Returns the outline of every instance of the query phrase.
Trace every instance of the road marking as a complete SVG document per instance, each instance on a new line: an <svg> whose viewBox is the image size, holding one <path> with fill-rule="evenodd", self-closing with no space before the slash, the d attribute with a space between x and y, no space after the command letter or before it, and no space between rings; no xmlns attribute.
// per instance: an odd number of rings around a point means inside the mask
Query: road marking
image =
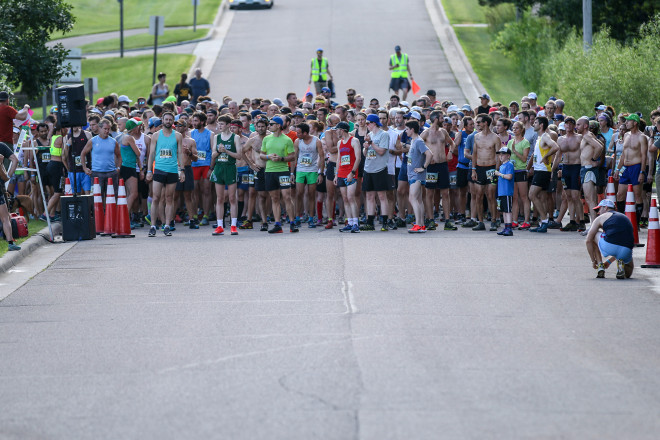
<svg viewBox="0 0 660 440"><path fill-rule="evenodd" d="M358 310L355 304L353 292L353 285L351 281L342 281L342 292L344 297L344 301L346 308L345 314L354 314L358 312Z"/></svg>

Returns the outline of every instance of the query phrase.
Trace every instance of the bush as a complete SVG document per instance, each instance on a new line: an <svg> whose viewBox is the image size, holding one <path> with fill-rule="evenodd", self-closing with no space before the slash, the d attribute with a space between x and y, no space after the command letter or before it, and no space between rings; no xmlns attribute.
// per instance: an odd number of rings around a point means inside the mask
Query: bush
<svg viewBox="0 0 660 440"><path fill-rule="evenodd" d="M489 25L489 29L492 33L496 33L504 29L506 24L515 20L516 18L516 14L515 5L508 3L503 3L498 5L486 8L483 8L486 21Z"/></svg>
<svg viewBox="0 0 660 440"><path fill-rule="evenodd" d="M620 111L640 111L646 115L660 104L660 71L657 67L660 63L660 57L655 47L660 39L660 14L640 28L639 37L628 45L623 45L609 36L609 31L605 29L594 36L592 49L588 52L583 51L582 37L574 32L568 37L562 49L554 53L544 64L547 68L542 71L540 92L545 96L553 95L564 98L567 104L566 112L577 116L593 114L593 104L597 101L602 101Z"/></svg>

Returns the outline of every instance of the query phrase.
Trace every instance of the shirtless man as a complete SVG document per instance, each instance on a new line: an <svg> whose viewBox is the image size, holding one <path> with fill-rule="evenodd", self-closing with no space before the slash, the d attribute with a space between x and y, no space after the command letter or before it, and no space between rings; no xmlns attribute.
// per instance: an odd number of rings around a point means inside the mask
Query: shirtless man
<svg viewBox="0 0 660 440"><path fill-rule="evenodd" d="M183 192L184 201L189 216L192 218L195 212L195 204L193 203L194 175L192 166L192 162L198 160L198 155L195 140L191 137L188 125L184 117L176 122L176 131L182 135L182 139L183 155L181 161L184 169L185 179L183 182L177 182L175 190L175 206L179 206L178 199L178 193ZM192 229L197 229L200 227L191 221Z"/></svg>
<svg viewBox="0 0 660 440"><path fill-rule="evenodd" d="M475 206L477 212L478 224L472 229L478 231L485 230L482 199L485 193L487 198L492 220L490 230L497 231L497 225L496 221L498 217L495 198L497 186L489 179L489 174L493 174L496 167L496 151L500 150L501 142L499 137L491 131L490 127L492 120L488 115L479 114L476 120L476 124L478 132L475 136L474 143L474 150L472 156L472 179L475 183L474 187L475 191L473 195L476 201Z"/></svg>
<svg viewBox="0 0 660 440"><path fill-rule="evenodd" d="M566 130L566 135L559 137L558 144L560 151L560 155L553 165L553 171L556 170L560 162L562 163L562 181L565 186L564 192L567 203L567 208L570 213L570 222L564 227L560 228L561 231L577 231L579 227L579 223L583 222L583 218L580 214L582 211L582 204L580 198L580 175L581 161L580 157L582 136L575 133L576 120L569 115L564 122ZM563 216L561 212L557 221L560 223Z"/></svg>
<svg viewBox="0 0 660 440"><path fill-rule="evenodd" d="M333 129L340 121L339 117L335 114L331 114L327 119L328 128L325 133L324 141L326 150L329 156L326 171L327 210L328 214L328 221L325 229L330 229L334 226L335 204L336 198L334 180L336 176L337 157L338 151L337 147L339 140L339 135L336 130Z"/></svg>
<svg viewBox="0 0 660 440"><path fill-rule="evenodd" d="M254 123L255 132L243 146L243 155L249 166L253 171L253 177L251 178L248 203L247 220L241 225L240 229L252 229L252 216L254 213L256 203L257 211L262 221L262 226L260 230L264 232L268 231L266 204L267 193L265 189L265 171L266 161L261 158L261 149L264 138L270 133L267 131L268 125L268 119L263 116L258 116Z"/></svg>
<svg viewBox="0 0 660 440"><path fill-rule="evenodd" d="M632 184L635 198L637 220L641 218L643 208L642 191L642 185L645 181L645 169L647 164L648 144L648 138L639 129L640 119L637 114L633 113L626 117L626 127L628 131L624 137L623 150L619 161L614 172L614 179L619 181L619 185L617 195L617 209L621 212L625 212L625 202L628 184Z"/></svg>
<svg viewBox="0 0 660 440"><path fill-rule="evenodd" d="M213 134L213 136L217 135L221 130L218 123L217 118L218 114L217 110L213 109L207 109L206 112L207 119L206 124L206 128L210 130Z"/></svg>
<svg viewBox="0 0 660 440"><path fill-rule="evenodd" d="M435 226L433 213L435 190L439 188L442 199L443 208L445 215L445 230L458 230L450 221L451 205L449 193L450 184L449 177L449 170L447 161L452 159L453 155L457 153L455 145L449 134L441 125L443 121L442 113L439 111L433 111L430 115L431 127L424 131L420 136L432 154L433 158L427 170L425 187L426 189L425 212L427 219L427 229L434 230ZM445 146L449 144L449 151L447 155L445 152Z"/></svg>
<svg viewBox="0 0 660 440"><path fill-rule="evenodd" d="M580 176L585 199L589 208L590 219L596 219L596 214L595 209L598 203L596 186L597 180L596 172L598 171L597 167L600 162L604 147L593 134L589 129L589 119L586 117L581 117L576 124L577 133L582 136L580 147L580 159L581 165Z"/></svg>
<svg viewBox="0 0 660 440"><path fill-rule="evenodd" d="M546 192L550 186L552 175L552 157L559 151L559 147L548 131L549 122L546 117L541 116L535 119L533 126L537 135L537 139L533 154L533 160L528 163L528 172L533 173L533 178L529 193L530 198L534 206L538 216L542 218L541 223L538 227L530 229L530 232L546 233L548 229L551 208L549 205Z"/></svg>

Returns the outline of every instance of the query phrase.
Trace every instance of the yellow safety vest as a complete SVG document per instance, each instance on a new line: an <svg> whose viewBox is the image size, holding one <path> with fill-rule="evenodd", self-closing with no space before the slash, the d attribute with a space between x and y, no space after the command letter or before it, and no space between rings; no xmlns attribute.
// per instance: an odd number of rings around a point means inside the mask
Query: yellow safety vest
<svg viewBox="0 0 660 440"><path fill-rule="evenodd" d="M53 135L51 141L50 149L50 153L51 157L54 156L61 156L62 154L62 148L56 148L54 147L56 139L61 137L61 135Z"/></svg>
<svg viewBox="0 0 660 440"><path fill-rule="evenodd" d="M391 78L408 78L408 54L404 53L399 61L396 54L392 54L390 61L392 66L399 65L391 71Z"/></svg>
<svg viewBox="0 0 660 440"><path fill-rule="evenodd" d="M323 57L321 61L321 65L319 67L318 57L312 59L312 82L318 82L320 77L320 81L327 81L328 78L327 73L327 69L328 63L327 58Z"/></svg>

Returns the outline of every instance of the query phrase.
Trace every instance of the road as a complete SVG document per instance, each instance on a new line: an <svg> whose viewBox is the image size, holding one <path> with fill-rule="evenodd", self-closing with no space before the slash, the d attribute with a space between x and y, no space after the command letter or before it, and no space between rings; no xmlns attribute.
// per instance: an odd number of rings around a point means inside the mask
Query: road
<svg viewBox="0 0 660 440"><path fill-rule="evenodd" d="M347 234L319 229L275 236L245 230L238 236L211 237L209 226L196 231L178 229L172 237L147 238L143 228L134 239L100 238L74 245L0 303L0 439L222 438L227 439L491 439L514 438L656 439L660 430L660 308L657 272L637 269L629 281L616 281L611 270L605 280L595 280L581 236L553 231L543 236L519 231L510 240L488 232L438 231L416 236L400 231ZM350 1L350 13L339 13L349 2L279 1L272 11L237 11L212 75L222 81L221 94L274 97L306 86L306 60L317 46L325 47L340 91L350 85L368 95L386 96L387 70L358 74L351 85L346 79L365 65L385 65L392 45L400 44L410 53L413 71L421 86L441 87L443 57L420 0L401 11L401 2ZM0 290L35 262L27 260L17 272L0 276ZM402 16L398 39L390 36L392 10ZM302 38L293 25L313 22ZM645 251L637 249L634 254L639 267Z"/></svg>

